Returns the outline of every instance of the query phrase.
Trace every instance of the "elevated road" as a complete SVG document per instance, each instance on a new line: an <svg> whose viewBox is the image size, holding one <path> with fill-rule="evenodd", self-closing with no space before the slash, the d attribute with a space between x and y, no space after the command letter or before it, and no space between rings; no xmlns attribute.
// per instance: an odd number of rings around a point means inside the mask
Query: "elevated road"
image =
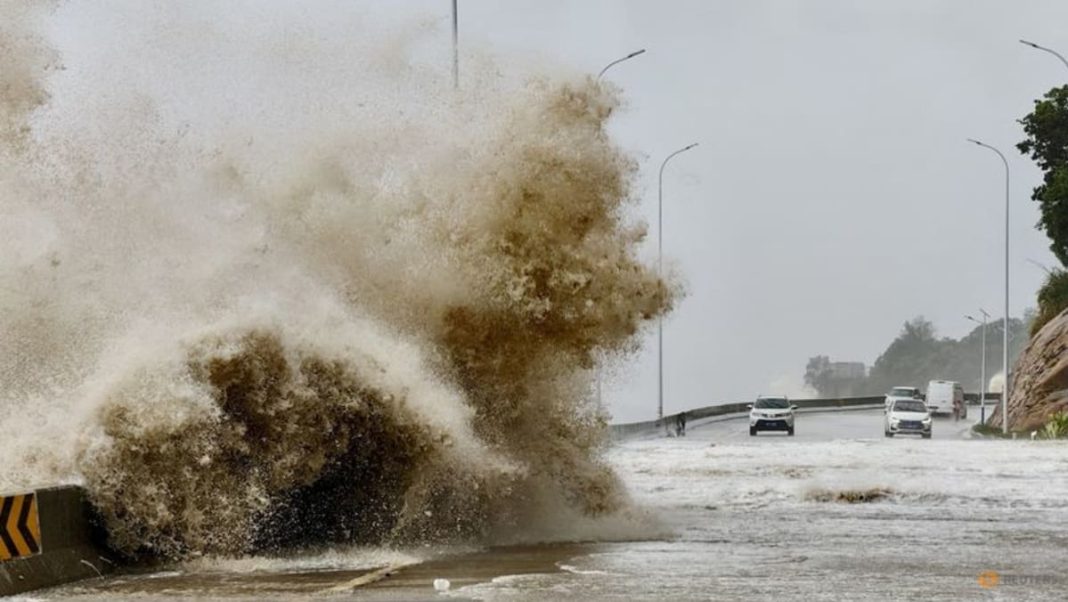
<svg viewBox="0 0 1068 602"><path fill-rule="evenodd" d="M838 411L801 412L796 415L795 437L788 437L785 433L763 432L754 437L749 436L747 416L689 425L687 429L687 437L721 441L739 442L744 440L765 441L769 444L786 443L790 441L829 441L843 439L883 438L883 412L879 410L846 410ZM979 420L978 408L970 406L968 418L956 422L950 417L935 417L932 429L932 439L958 439L967 438L973 425ZM905 435L899 438L919 438Z"/></svg>

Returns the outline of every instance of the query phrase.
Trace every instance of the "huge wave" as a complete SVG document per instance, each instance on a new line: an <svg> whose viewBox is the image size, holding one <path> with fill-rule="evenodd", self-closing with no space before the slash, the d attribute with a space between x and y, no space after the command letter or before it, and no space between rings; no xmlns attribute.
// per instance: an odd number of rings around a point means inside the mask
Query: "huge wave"
<svg viewBox="0 0 1068 602"><path fill-rule="evenodd" d="M445 67L423 58L434 28L376 32L364 15L331 15L330 21L290 6L276 15L236 15L222 9L136 5L114 10L0 0L0 308L0 404L7 415L0 486L21 487L59 480L83 483L106 523L111 546L130 556L232 555L324 542L506 541L533 537L575 537L576 521L619 515L627 497L603 459L605 414L591 394L592 375L601 364L633 352L641 325L668 310L677 290L636 258L645 230L626 216L636 164L606 135L606 123L619 104L615 92L584 76L527 72L504 78L486 56L472 56L464 89L452 91ZM105 45L70 34L87 21ZM240 16L242 28L218 26ZM345 28L364 32L356 44Z"/></svg>

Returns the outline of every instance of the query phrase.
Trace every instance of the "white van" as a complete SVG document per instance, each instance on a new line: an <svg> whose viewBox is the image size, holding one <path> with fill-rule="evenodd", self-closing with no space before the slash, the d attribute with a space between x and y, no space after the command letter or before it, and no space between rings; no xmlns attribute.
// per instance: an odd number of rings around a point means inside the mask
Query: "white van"
<svg viewBox="0 0 1068 602"><path fill-rule="evenodd" d="M937 414L945 414L952 415L955 400L960 402L962 410L961 418L967 418L967 405L965 404L963 387L958 382L937 380L929 382L926 395L926 403L932 415Z"/></svg>

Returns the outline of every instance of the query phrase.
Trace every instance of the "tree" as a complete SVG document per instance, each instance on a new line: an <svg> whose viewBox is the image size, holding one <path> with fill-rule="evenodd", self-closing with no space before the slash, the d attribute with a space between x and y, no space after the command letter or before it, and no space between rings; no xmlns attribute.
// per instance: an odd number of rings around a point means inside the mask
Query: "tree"
<svg viewBox="0 0 1068 602"><path fill-rule="evenodd" d="M906 385L921 386L925 385L933 371L946 362L949 342L937 340L935 329L932 323L920 315L904 324L900 334L874 363L870 376L871 387L877 391L885 390L896 385Z"/></svg>
<svg viewBox="0 0 1068 602"><path fill-rule="evenodd" d="M808 360L804 379L806 384L817 391L821 395L825 395L829 394L831 373L829 356L814 356Z"/></svg>
<svg viewBox="0 0 1068 602"><path fill-rule="evenodd" d="M1050 248L1063 265L1068 266L1068 85L1050 90L1041 100L1036 100L1034 110L1021 120L1027 139L1016 145L1020 152L1031 157L1043 172L1043 183L1033 190L1032 199L1040 203L1041 209L1040 229L1044 230L1051 240Z"/></svg>
<svg viewBox="0 0 1068 602"><path fill-rule="evenodd" d="M1031 335L1036 334L1043 326L1062 312L1068 305L1068 271L1058 269L1050 272L1045 283L1039 290L1037 295L1038 313L1035 317L1031 329Z"/></svg>
<svg viewBox="0 0 1068 602"><path fill-rule="evenodd" d="M876 361L865 379L839 379L835 377L833 364L826 355L809 358L804 381L816 390L821 397L835 397L845 395L881 395L894 386L915 386L924 388L930 380L948 380L961 382L968 391L976 390L981 373L982 344L984 340L982 326L978 326L959 340L948 338L938 338L934 325L922 317L917 317L904 324L898 335ZM1004 320L994 319L988 323L986 337L987 379L999 372ZM1037 313L1029 309L1024 315L1024 319L1009 318L1009 351L1010 361L1019 356L1029 340L1027 334Z"/></svg>

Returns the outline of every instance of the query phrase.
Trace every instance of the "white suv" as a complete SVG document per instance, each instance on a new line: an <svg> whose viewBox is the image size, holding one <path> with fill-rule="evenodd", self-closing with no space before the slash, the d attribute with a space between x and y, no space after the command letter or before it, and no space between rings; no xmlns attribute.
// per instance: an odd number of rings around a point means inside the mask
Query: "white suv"
<svg viewBox="0 0 1068 602"><path fill-rule="evenodd" d="M932 421L930 412L926 404L920 400L896 400L886 413L884 428L885 436L892 437L896 434L918 434L925 438L931 438Z"/></svg>
<svg viewBox="0 0 1068 602"><path fill-rule="evenodd" d="M795 431L795 422L794 411L797 406L791 405L786 397L759 397L754 404L748 406L750 410L749 423L750 436L754 436L760 431L765 430L769 431L773 430L786 431L789 436L793 436Z"/></svg>

